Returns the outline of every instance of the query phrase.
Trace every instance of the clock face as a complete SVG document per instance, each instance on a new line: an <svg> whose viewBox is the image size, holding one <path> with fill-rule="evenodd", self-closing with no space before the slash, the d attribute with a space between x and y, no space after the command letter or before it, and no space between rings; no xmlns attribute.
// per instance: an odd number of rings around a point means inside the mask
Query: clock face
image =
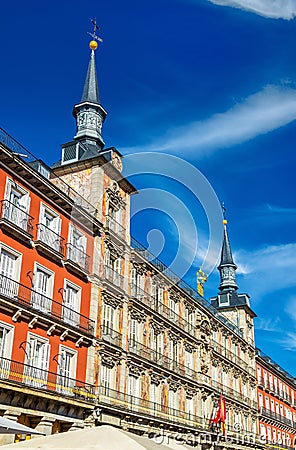
<svg viewBox="0 0 296 450"><path fill-rule="evenodd" d="M121 172L122 170L122 163L121 158L117 155L113 153L112 158L112 162L114 166L117 170Z"/></svg>

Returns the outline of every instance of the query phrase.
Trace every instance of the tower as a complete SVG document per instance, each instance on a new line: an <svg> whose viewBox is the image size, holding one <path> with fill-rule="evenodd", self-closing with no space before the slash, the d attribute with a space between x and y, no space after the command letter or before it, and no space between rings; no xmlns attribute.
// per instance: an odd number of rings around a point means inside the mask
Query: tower
<svg viewBox="0 0 296 450"><path fill-rule="evenodd" d="M81 99L79 103L75 104L73 110L73 115L76 120L76 133L73 140L62 145L62 157L60 163L62 165L68 164L77 161L95 156L103 150L105 144L102 137L102 126L105 120L107 113L100 102L95 56L95 52L98 47L98 41L103 42L95 33L98 28L94 21L94 32L90 33L93 39L90 41L89 45L91 52L85 81Z"/></svg>
<svg viewBox="0 0 296 450"><path fill-rule="evenodd" d="M253 319L256 315L250 305L250 296L246 293L239 293L236 281L236 274L237 266L234 262L229 239L227 227L228 220L227 222L225 215L225 209L223 204L223 238L220 262L218 268L220 275L219 292L217 296L210 299L213 306L220 311L223 315L237 326L239 327L246 341L252 345L254 342L254 336Z"/></svg>

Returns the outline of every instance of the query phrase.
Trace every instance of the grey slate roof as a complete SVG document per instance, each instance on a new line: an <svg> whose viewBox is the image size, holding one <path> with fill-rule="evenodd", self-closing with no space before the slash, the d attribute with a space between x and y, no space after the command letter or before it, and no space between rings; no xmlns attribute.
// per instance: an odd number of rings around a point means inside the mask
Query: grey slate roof
<svg viewBox="0 0 296 450"><path fill-rule="evenodd" d="M221 254L221 258L219 267L226 265L231 265L235 267L236 267L235 263L234 263L231 250L230 245L228 234L226 226L224 226L224 232L222 249Z"/></svg>
<svg viewBox="0 0 296 450"><path fill-rule="evenodd" d="M81 100L81 104L83 102L90 102L100 104L99 92L98 87L96 68L95 60L94 51L92 51L89 63L85 82L82 96Z"/></svg>

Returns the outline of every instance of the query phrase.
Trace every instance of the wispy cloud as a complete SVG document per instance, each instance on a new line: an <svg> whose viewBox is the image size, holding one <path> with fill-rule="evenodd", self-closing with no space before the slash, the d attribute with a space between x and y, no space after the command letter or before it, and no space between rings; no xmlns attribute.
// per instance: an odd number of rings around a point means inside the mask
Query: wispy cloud
<svg viewBox="0 0 296 450"><path fill-rule="evenodd" d="M285 19L289 20L294 18L296 15L296 0L208 0L212 3L223 6L228 6L241 9L252 12L267 18L280 19Z"/></svg>
<svg viewBox="0 0 296 450"><path fill-rule="evenodd" d="M281 332L282 330L279 325L280 325L280 318L278 317L274 317L270 318L258 318L256 321L256 329L259 330L267 332Z"/></svg>
<svg viewBox="0 0 296 450"><path fill-rule="evenodd" d="M296 287L296 277L294 268L296 267L296 243L289 243L291 244L275 245L266 247L252 251L240 251L234 254L235 261L238 266L238 273L245 275L241 278L240 283L252 296L254 301L259 301L264 296L270 293L290 288Z"/></svg>
<svg viewBox="0 0 296 450"><path fill-rule="evenodd" d="M216 150L228 147L245 142L254 138L259 135L265 134L288 124L296 119L296 89L286 85L279 86L273 85L267 85L264 89L252 95L237 103L226 112L216 114L204 121L200 121L192 122L187 125L182 127L178 127L168 130L163 137L154 139L153 144L142 145L140 148L125 149L125 152L138 151L161 151L180 154L180 148L184 152L193 154L198 157L212 153Z"/></svg>

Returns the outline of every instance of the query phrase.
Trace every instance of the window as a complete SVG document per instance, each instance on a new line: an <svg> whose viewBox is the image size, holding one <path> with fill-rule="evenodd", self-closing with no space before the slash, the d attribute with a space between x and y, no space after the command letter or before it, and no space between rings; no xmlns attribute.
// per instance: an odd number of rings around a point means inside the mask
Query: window
<svg viewBox="0 0 296 450"><path fill-rule="evenodd" d="M112 389L112 377L113 373L112 372L112 368L109 367L104 365L101 365L100 370L100 384L102 387L104 392L108 394L108 391L111 387Z"/></svg>
<svg viewBox="0 0 296 450"><path fill-rule="evenodd" d="M12 179L8 179L6 184L5 201L3 212L3 217L9 220L22 229L27 230L28 222L28 213L30 201L30 197L28 192L20 186L16 184Z"/></svg>
<svg viewBox="0 0 296 450"><path fill-rule="evenodd" d="M111 335L112 334L111 330L116 330L117 326L115 322L115 310L111 305L105 304L103 306L103 332L105 336Z"/></svg>
<svg viewBox="0 0 296 450"><path fill-rule="evenodd" d="M61 346L60 349L58 364L58 379L57 384L58 384L57 388L58 392L66 394L71 394L74 388L75 388L76 368L77 352L68 348L68 347Z"/></svg>
<svg viewBox="0 0 296 450"><path fill-rule="evenodd" d="M18 288L18 284L14 281L18 281L20 273L21 261L21 255L3 244L0 243L0 294L12 298L17 294Z"/></svg>
<svg viewBox="0 0 296 450"><path fill-rule="evenodd" d="M137 341L138 333L137 324L138 326L136 319L131 318L129 322L129 341L131 345L136 341Z"/></svg>
<svg viewBox="0 0 296 450"><path fill-rule="evenodd" d="M53 273L36 263L35 270L33 280L32 305L34 308L46 313L51 312L52 300L51 302L53 287Z"/></svg>
<svg viewBox="0 0 296 450"><path fill-rule="evenodd" d="M86 248L87 239L85 235L79 230L70 223L69 238L69 244L67 248L67 258L79 265L86 268L87 261Z"/></svg>
<svg viewBox="0 0 296 450"><path fill-rule="evenodd" d="M80 324L80 313L79 315L80 308L81 288L66 280L65 285L63 299L63 320L68 323L72 325L76 326Z"/></svg>
<svg viewBox="0 0 296 450"><path fill-rule="evenodd" d="M31 385L35 387L46 387L47 381L47 373L49 357L50 350L50 346L47 339L44 339L36 335L29 333L26 348L26 360L25 375L24 382Z"/></svg>
<svg viewBox="0 0 296 450"><path fill-rule="evenodd" d="M263 405L263 398L261 393L259 393L258 400L258 406L261 408Z"/></svg>
<svg viewBox="0 0 296 450"><path fill-rule="evenodd" d="M56 251L60 251L60 218L57 213L56 213L49 208L43 204L41 204L40 211L40 216L38 228L38 239L45 243Z"/></svg>
<svg viewBox="0 0 296 450"><path fill-rule="evenodd" d="M14 328L11 326L3 322L0 322L0 378L7 378L7 371L9 371L13 340L13 336Z"/></svg>
<svg viewBox="0 0 296 450"><path fill-rule="evenodd" d="M128 383L127 387L128 393L129 395L133 396L133 404L135 405L139 403L140 384L140 378L137 378L133 376L129 375L128 378Z"/></svg>

